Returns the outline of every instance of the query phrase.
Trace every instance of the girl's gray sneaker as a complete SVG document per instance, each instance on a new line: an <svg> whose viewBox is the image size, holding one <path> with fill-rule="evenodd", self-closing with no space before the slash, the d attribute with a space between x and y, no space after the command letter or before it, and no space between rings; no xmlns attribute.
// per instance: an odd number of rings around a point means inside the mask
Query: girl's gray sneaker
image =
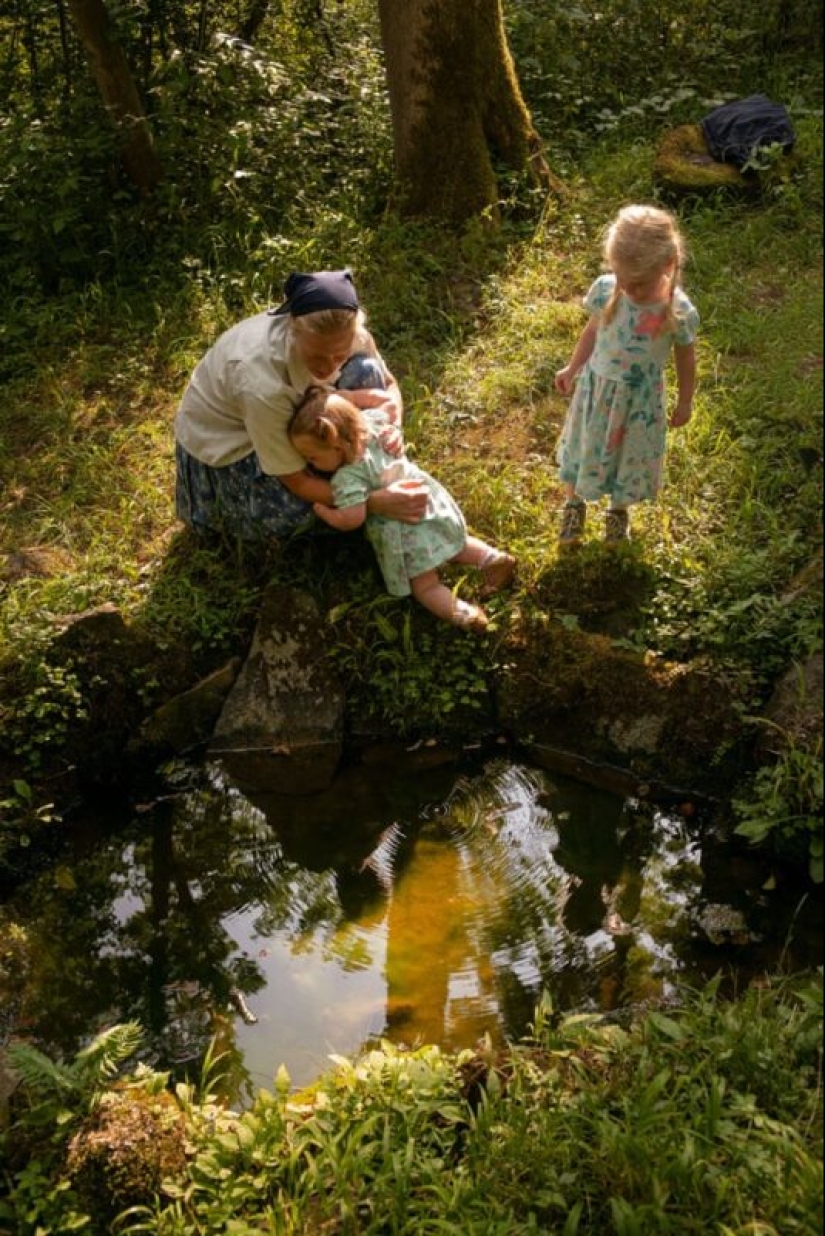
<svg viewBox="0 0 825 1236"><path fill-rule="evenodd" d="M611 509L606 512L605 533L605 542L613 544L624 542L630 539L630 525L629 514L626 509Z"/></svg>
<svg viewBox="0 0 825 1236"><path fill-rule="evenodd" d="M582 538L585 527L587 511L587 503L583 500L578 498L567 501L562 510L561 527L559 537L559 543L565 545L577 544Z"/></svg>

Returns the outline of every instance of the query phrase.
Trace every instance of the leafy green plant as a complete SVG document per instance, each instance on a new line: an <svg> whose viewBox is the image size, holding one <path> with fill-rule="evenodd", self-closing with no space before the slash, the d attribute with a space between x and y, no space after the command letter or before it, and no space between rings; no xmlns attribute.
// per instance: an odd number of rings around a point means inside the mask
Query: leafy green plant
<svg viewBox="0 0 825 1236"><path fill-rule="evenodd" d="M734 808L740 821L736 829L737 834L746 838L755 846L769 846L781 856L807 859L810 876L817 883L823 883L823 775L822 742L821 737L810 750L793 743L786 745L774 762L762 767L752 779L747 791L734 801Z"/></svg>
<svg viewBox="0 0 825 1236"><path fill-rule="evenodd" d="M366 600L343 601L327 615L338 637L330 652L331 660L349 689L348 706L355 717L359 713L390 727L396 735L407 739L448 730L456 718L482 714L488 700L487 666L476 642L380 592Z"/></svg>
<svg viewBox="0 0 825 1236"><path fill-rule="evenodd" d="M12 782L10 795L0 800L0 855L5 835L17 846L28 847L34 838L45 827L52 825L61 818L53 803L37 803L34 789L29 783L17 777Z"/></svg>
<svg viewBox="0 0 825 1236"><path fill-rule="evenodd" d="M4 729L3 741L8 750L23 761L32 770L39 768L49 750L58 749L65 740L72 726L86 717L86 709L77 675L71 669L52 663L46 658L26 663L23 690L12 701L0 705L0 716Z"/></svg>
<svg viewBox="0 0 825 1236"><path fill-rule="evenodd" d="M766 87L767 80L785 87L782 98L791 84L783 80L800 52L795 35L816 19L807 0L787 11L773 0L744 21L735 0L703 0L678 13L646 0L631 5L587 0L568 5L518 0L507 8L508 29L525 91L542 130L552 135L554 142L576 150L597 132L648 135L659 131L663 123L695 122L712 104ZM631 63L645 63L646 72L632 82L625 67Z"/></svg>
<svg viewBox="0 0 825 1236"><path fill-rule="evenodd" d="M557 1016L549 993L537 1011L531 1040L499 1053L488 1043L454 1056L429 1046L410 1051L382 1042L354 1060L341 1059L309 1090L295 1094L283 1070L241 1115L215 1104L214 1094L178 1087L191 1150L186 1179L168 1180L156 1202L121 1215L117 1231L171 1236L262 1230L292 1236L338 1231L369 1236L523 1236L547 1230L569 1236L756 1231L804 1236L817 1229L821 1192L822 975L803 980L765 982L730 1002L721 999L718 979L699 992L681 993L682 1007L653 1010L626 1026L595 1015Z"/></svg>
<svg viewBox="0 0 825 1236"><path fill-rule="evenodd" d="M742 171L763 173L769 171L777 166L785 156L785 149L782 143L775 142L763 146L755 147L747 160L742 166Z"/></svg>
<svg viewBox="0 0 825 1236"><path fill-rule="evenodd" d="M64 1233L89 1231L88 1219L63 1173L65 1151L72 1134L138 1049L143 1031L134 1023L115 1026L101 1033L69 1063L56 1062L29 1043L12 1044L7 1050L8 1064L21 1083L22 1098L18 1095L13 1123L0 1135L0 1146L8 1185L6 1198L0 1201L0 1221L8 1221L21 1236L34 1236L45 1231Z"/></svg>

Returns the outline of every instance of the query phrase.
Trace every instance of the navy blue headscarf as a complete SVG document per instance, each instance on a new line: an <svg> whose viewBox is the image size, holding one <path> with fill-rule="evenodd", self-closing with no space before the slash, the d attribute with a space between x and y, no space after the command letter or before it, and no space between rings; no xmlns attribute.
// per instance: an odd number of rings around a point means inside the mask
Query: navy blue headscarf
<svg viewBox="0 0 825 1236"><path fill-rule="evenodd" d="M284 286L285 302L269 312L275 315L288 315L300 317L320 311L341 309L355 311L360 306L351 271L347 269L339 271L325 271L310 273L293 272L288 278Z"/></svg>

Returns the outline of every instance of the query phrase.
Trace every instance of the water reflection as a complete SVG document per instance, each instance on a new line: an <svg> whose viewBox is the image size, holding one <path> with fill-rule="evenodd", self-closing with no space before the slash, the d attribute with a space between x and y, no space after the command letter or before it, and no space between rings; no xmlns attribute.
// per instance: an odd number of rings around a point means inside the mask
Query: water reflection
<svg viewBox="0 0 825 1236"><path fill-rule="evenodd" d="M155 1065L179 1070L197 1065L213 1035L232 1064L235 1093L269 1084L284 1063L297 1086L308 1082L325 1067L330 1053L351 1054L378 1036L406 1043L435 1042L451 1048L470 1046L484 1033L498 1040L524 1034L543 989L560 1009L612 1010L669 995L680 978L695 984L723 969L745 982L767 965L821 962L821 902L803 902L789 889L770 895L762 869L706 839L699 845L684 820L502 760L460 773L453 765L400 771L396 759L392 774L381 764L348 770L330 793L310 800L244 796L214 767L200 784L137 815L124 832L89 839L6 910L28 932L28 971L17 999L18 1030L50 1050L71 1054L98 1028L131 1017L148 1028L147 1055Z"/></svg>

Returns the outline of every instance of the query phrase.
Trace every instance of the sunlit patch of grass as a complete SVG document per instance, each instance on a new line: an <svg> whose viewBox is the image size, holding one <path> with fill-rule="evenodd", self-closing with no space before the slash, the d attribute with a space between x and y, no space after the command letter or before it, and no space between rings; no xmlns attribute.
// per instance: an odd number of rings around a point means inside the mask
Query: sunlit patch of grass
<svg viewBox="0 0 825 1236"><path fill-rule="evenodd" d="M401 380L407 399L407 433L415 459L453 489L474 532L514 551L520 561L516 605L558 562L558 512L563 498L553 456L568 403L554 391L554 373L566 361L585 319L581 298L601 266L601 233L617 209L630 199L651 200L653 143L616 141L590 150L560 196L549 199L531 229L469 227L458 239L426 224L401 225L388 216L370 227L342 217L320 221L311 242L297 236L279 248L277 260L289 266L353 264L381 351ZM747 616L754 596L770 596L771 622L787 648L796 638L779 622L778 597L819 544L821 396L821 122L801 124L802 167L796 178L759 203L685 202L678 208L691 253L684 281L702 316L696 413L688 428L670 434L666 483L660 499L633 512L635 551L648 559L658 575L655 605L636 635L669 655L701 652L748 661L762 647L743 638L735 607ZM175 535L172 422L181 390L200 354L228 324L279 297L275 270L233 282L199 266L188 284L133 299L93 290L67 307L74 330L57 329L55 349L25 380L18 375L9 388L16 415L0 414L1 554L17 565L6 577L0 630L20 629L29 614L72 612L112 599L135 619L150 605L154 626L186 624L174 601L176 588L186 594L191 565L184 559L167 565L168 546ZM330 587L337 570L332 559L305 583ZM598 553L602 512L595 510L585 540ZM293 580L294 559L274 563L270 577Z"/></svg>

